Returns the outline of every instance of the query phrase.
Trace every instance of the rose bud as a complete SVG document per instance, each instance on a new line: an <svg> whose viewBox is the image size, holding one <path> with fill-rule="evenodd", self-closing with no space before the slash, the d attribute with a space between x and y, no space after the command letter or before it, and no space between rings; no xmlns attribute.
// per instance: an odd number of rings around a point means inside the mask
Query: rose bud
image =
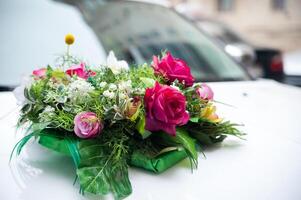
<svg viewBox="0 0 301 200"><path fill-rule="evenodd" d="M129 101L128 101L125 112L125 116L132 121L134 121L137 117L139 113L139 109L141 105L141 102L140 97L134 97L134 98Z"/></svg>
<svg viewBox="0 0 301 200"><path fill-rule="evenodd" d="M203 83L202 82L200 89L199 87L196 91L200 98L204 100L213 100L214 94L212 90L207 84Z"/></svg>
<svg viewBox="0 0 301 200"><path fill-rule="evenodd" d="M35 78L45 78L46 76L47 69L45 68L41 68L36 70L35 70L31 73L33 74Z"/></svg>
<svg viewBox="0 0 301 200"><path fill-rule="evenodd" d="M74 121L75 126L74 127L74 131L77 136L81 138L92 138L96 136L101 133L102 129L103 129L103 125L97 117L95 113L91 112L83 112L79 113L75 116Z"/></svg>

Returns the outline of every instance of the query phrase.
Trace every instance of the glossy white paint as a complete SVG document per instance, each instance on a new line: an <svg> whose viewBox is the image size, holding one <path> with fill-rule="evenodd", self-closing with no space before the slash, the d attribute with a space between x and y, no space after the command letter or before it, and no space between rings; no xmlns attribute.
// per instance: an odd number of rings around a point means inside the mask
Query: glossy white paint
<svg viewBox="0 0 301 200"><path fill-rule="evenodd" d="M181 199L196 200L202 199L211 200L223 199L236 200L264 200L268 199L275 200L301 200L301 125L299 116L301 112L301 89L266 80L258 81L210 83L216 94L215 100L236 106L232 107L218 104L218 113L225 118L245 124L242 129L248 134L245 141L234 138L229 138L222 144L205 150L206 159L200 154L198 169L191 173L189 167L189 162L185 160L161 175L157 175L138 169L131 168L129 173L133 188L133 193L128 199L151 200ZM78 192L79 188L78 184L72 185L75 173L71 159L41 147L33 141L29 144L18 158L13 160L10 166L8 164L10 152L17 141L22 135L21 133L15 134L15 125L17 118L17 111L13 95L9 92L1 92L0 97L0 119L1 134L0 157L0 199L32 200L36 199L51 200L100 199L94 196L83 197ZM111 195L103 199L112 199Z"/></svg>

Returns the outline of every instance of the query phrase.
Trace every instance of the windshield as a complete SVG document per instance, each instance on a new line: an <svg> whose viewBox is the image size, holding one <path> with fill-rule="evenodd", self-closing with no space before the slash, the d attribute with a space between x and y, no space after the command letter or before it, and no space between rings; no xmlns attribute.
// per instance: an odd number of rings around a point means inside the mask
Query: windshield
<svg viewBox="0 0 301 200"><path fill-rule="evenodd" d="M248 77L241 68L230 59L206 37L192 25L167 8L150 4L129 2L118 2L104 3L104 1L77 1L83 3L78 5L80 9L70 5L47 0L36 1L30 0L25 2L17 0L0 2L0 15L1 35L0 40L1 44L0 51L1 64L0 69L0 90L9 90L19 84L23 76L29 74L35 69L55 64L55 59L65 51L63 38L66 33L73 33L77 39L70 52L76 56L82 58L90 64L95 65L105 62L106 55L111 49L115 51L118 57L125 59L131 63L143 63L151 60L152 56L160 54L162 50L170 50L175 56L186 60L191 67L194 75L198 81L244 80ZM82 18L83 13L86 23Z"/></svg>
<svg viewBox="0 0 301 200"><path fill-rule="evenodd" d="M112 49L119 58L125 59L131 63L142 63L151 61L152 55L156 55L160 54L162 50L168 50L176 57L184 59L190 66L193 74L196 80L207 81L240 80L244 80L248 77L244 71L234 62L218 47L202 33L196 28L173 11L164 7L151 4L132 2L112 2L107 4L92 5L82 7L87 21L95 32L107 52Z"/></svg>
<svg viewBox="0 0 301 200"><path fill-rule="evenodd" d="M215 21L211 21L201 20L203 21L199 21L197 24L201 29L207 33L208 33L213 37L217 39L217 40L225 45L226 44L244 43L248 43L236 33L228 27L225 25Z"/></svg>

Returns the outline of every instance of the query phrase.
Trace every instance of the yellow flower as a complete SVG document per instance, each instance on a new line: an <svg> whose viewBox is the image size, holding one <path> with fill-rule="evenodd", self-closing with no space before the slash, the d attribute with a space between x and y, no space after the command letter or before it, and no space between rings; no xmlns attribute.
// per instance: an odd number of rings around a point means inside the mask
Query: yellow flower
<svg viewBox="0 0 301 200"><path fill-rule="evenodd" d="M140 109L141 105L141 103L140 98L133 98L135 99L130 99L127 103L126 107L125 112L126 117L132 121L135 121L139 114Z"/></svg>
<svg viewBox="0 0 301 200"><path fill-rule="evenodd" d="M68 45L72 45L74 43L75 39L73 35L71 34L67 34L65 37L65 43Z"/></svg>
<svg viewBox="0 0 301 200"><path fill-rule="evenodd" d="M201 118L203 118L215 123L217 123L221 121L222 121L222 119L218 117L219 116L215 113L216 111L216 106L210 105L209 105L203 109L201 113Z"/></svg>

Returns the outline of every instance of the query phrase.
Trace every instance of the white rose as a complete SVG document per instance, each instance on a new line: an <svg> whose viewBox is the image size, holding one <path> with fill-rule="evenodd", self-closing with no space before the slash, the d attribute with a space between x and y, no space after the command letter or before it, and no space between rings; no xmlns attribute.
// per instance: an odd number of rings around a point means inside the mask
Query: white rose
<svg viewBox="0 0 301 200"><path fill-rule="evenodd" d="M121 73L121 71L125 71L129 70L129 67L127 62L123 60L118 61L113 51L110 51L108 56L107 59L107 63L106 63L108 67L109 68L110 68L115 75Z"/></svg>

